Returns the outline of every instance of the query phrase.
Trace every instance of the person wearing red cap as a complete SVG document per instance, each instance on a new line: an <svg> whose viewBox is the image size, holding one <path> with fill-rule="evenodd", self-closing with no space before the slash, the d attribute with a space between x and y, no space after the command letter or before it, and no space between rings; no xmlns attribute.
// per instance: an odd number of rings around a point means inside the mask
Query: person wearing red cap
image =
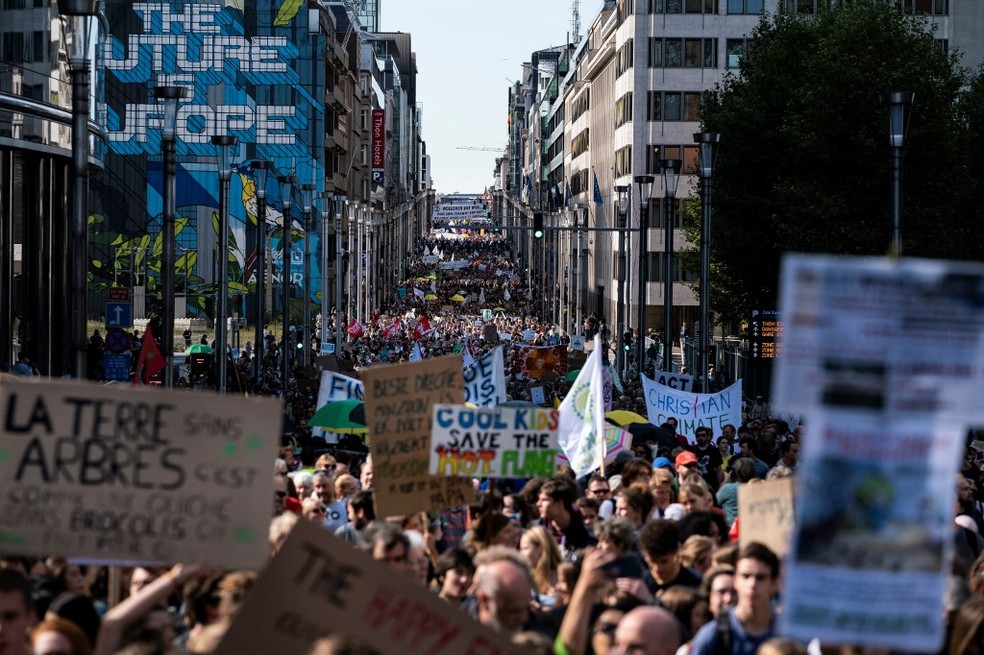
<svg viewBox="0 0 984 655"><path fill-rule="evenodd" d="M692 472L699 472L698 460L695 454L688 450L684 450L677 455L674 461L674 465L677 475L677 483L678 487L683 484L685 477Z"/></svg>

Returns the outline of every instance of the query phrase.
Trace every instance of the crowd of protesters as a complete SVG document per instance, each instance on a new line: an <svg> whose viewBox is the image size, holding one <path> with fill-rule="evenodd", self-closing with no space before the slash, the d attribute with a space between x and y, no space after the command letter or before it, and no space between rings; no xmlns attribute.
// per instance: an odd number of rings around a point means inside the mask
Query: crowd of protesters
<svg viewBox="0 0 984 655"><path fill-rule="evenodd" d="M741 529L738 487L798 474L800 441L811 438L806 428L770 418L760 398L744 415L742 425L725 425L718 434L702 427L690 443L672 418L659 427L672 436L672 445L637 438L630 453L578 480L565 466L551 479L477 481L475 502L440 512L385 517L374 514L372 459L340 449L327 454L306 439L307 421L316 408L316 389L295 368L286 389L281 388L277 343L268 334L262 385L255 384L253 352L248 346L236 369L256 393L283 396L287 408L284 447L275 463L269 553L274 557L299 521L313 522L487 627L510 636L518 653L621 655L807 655L807 645L777 635L775 621L782 609L780 557L759 542L738 546ZM205 570L195 564L124 569L118 579L104 568L55 559L9 557L0 560L0 655L90 655L213 652L255 584L258 572ZM569 337L528 311L522 272L504 239L422 241L413 257L404 291L385 311L345 319L346 344L338 359L353 369L410 360L415 348L423 358L464 351L477 359L501 343L486 341L480 307L502 306L491 321L500 336L541 345L568 345ZM968 444L955 487L954 563L946 601L946 655L981 655L984 644L984 456ZM374 654L359 626L339 626L339 634L312 645L311 655ZM613 408L646 413L639 379L626 379L613 398ZM563 399L570 385L561 380L547 385L547 403ZM527 384L509 378L510 399L529 400ZM605 332L604 319L588 316L585 331ZM469 265L444 270L434 263L467 260ZM821 644L809 653L843 653L838 647ZM507 372L511 370L511 348L505 348ZM438 298L424 301L414 288Z"/></svg>

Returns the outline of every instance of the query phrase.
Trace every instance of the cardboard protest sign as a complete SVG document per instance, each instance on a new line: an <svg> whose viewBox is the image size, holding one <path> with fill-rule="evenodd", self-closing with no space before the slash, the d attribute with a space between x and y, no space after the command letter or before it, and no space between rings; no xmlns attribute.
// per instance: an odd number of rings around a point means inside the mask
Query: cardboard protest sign
<svg viewBox="0 0 984 655"><path fill-rule="evenodd" d="M741 548L753 541L763 543L781 557L788 553L790 536L794 526L794 478L789 477L779 479L739 485L738 498L740 523L739 542Z"/></svg>
<svg viewBox="0 0 984 655"><path fill-rule="evenodd" d="M543 386L531 386L529 389L532 402L537 405L543 405L545 402L545 392Z"/></svg>
<svg viewBox="0 0 984 655"><path fill-rule="evenodd" d="M428 474L432 411L434 403L464 404L461 357L451 356L365 369L361 376L365 385L366 417L374 469L374 499L377 516L387 516L422 511L436 511L469 503L474 498L474 491L469 479L437 477Z"/></svg>
<svg viewBox="0 0 984 655"><path fill-rule="evenodd" d="M463 374L465 394L465 401L481 407L494 406L506 401L506 387L503 352L501 345L479 359L474 360L474 364L464 369Z"/></svg>
<svg viewBox="0 0 984 655"><path fill-rule="evenodd" d="M105 560L155 562L193 561L201 557L206 563L231 568L257 569L265 562L273 493L271 465L280 443L281 411L280 402L197 393L112 387L72 382L24 382L4 378L0 391L0 496L6 500L0 514L0 545L6 553L58 555Z"/></svg>
<svg viewBox="0 0 984 655"><path fill-rule="evenodd" d="M670 417L675 417L678 421L677 433L685 435L690 442L696 441L695 430L700 426L708 426L716 436L721 434L722 428L726 424L742 425L742 381L739 380L727 388L715 393L707 394L679 391L657 383L643 374L642 378L649 421L655 425L661 425Z"/></svg>
<svg viewBox="0 0 984 655"><path fill-rule="evenodd" d="M496 326L491 323L487 323L483 328L483 338L486 342L491 343L497 343L500 341L498 332Z"/></svg>
<svg viewBox="0 0 984 655"><path fill-rule="evenodd" d="M361 401L364 397L364 384L358 380L331 370L323 370L321 374L316 408L322 408L327 402L353 399ZM312 430L312 436L325 438L329 443L338 443L339 439L338 434L326 431L315 426Z"/></svg>
<svg viewBox="0 0 984 655"><path fill-rule="evenodd" d="M406 574L400 573L343 542L313 523L300 521L293 529L284 546L263 573L216 650L214 655L240 655L244 653L276 653L280 655L306 655L315 640L338 633L355 637L381 653L399 653L403 655L452 655L467 653L505 655L517 652L507 638L488 629L454 606L441 600Z"/></svg>
<svg viewBox="0 0 984 655"><path fill-rule="evenodd" d="M434 405L431 438L429 471L432 475L499 478L504 477L528 478L553 476L556 469L555 462L558 449L557 432L559 417L556 410L537 408L470 408L465 405Z"/></svg>

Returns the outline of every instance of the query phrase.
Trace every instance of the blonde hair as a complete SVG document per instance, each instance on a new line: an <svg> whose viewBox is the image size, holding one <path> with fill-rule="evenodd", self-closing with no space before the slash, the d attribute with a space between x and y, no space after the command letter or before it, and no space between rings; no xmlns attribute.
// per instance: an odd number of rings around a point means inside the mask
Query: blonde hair
<svg viewBox="0 0 984 655"><path fill-rule="evenodd" d="M709 557L714 547L714 541L709 537L701 535L691 535L681 546L679 552L681 563L685 566L691 568L695 568Z"/></svg>
<svg viewBox="0 0 984 655"><path fill-rule="evenodd" d="M557 581L557 571L562 559L558 545L550 533L543 526L532 526L523 532L523 537L531 540L541 548L541 553L538 561L533 564L532 571L537 590L541 593L550 593Z"/></svg>
<svg viewBox="0 0 984 655"><path fill-rule="evenodd" d="M671 470L664 468L657 468L652 471L650 482L650 488L652 489L659 485L666 484L672 484L675 477Z"/></svg>

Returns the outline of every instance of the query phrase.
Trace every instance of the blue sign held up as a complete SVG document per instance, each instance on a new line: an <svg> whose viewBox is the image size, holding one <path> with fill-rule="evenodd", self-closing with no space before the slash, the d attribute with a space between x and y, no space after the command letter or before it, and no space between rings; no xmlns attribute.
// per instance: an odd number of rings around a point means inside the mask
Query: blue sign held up
<svg viewBox="0 0 984 655"><path fill-rule="evenodd" d="M108 328L128 328L132 327L132 305L129 303L118 303L108 302L106 305L106 321L105 326Z"/></svg>

